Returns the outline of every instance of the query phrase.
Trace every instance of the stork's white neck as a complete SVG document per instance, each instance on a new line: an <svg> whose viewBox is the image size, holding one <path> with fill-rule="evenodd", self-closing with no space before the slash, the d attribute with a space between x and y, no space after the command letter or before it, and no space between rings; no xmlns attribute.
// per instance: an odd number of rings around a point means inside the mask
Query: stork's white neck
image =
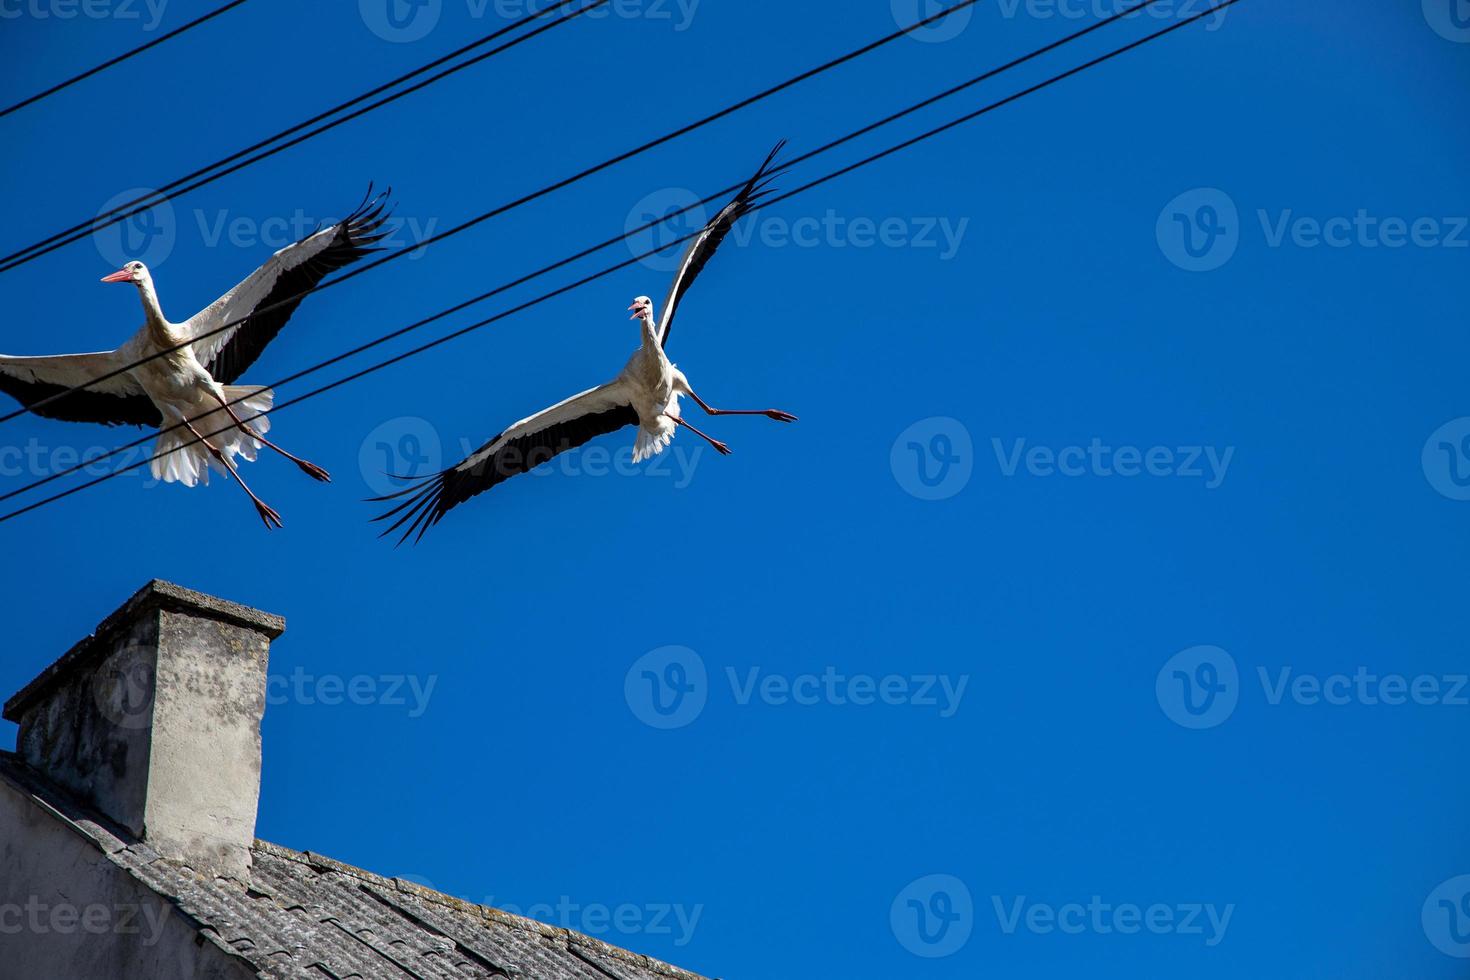
<svg viewBox="0 0 1470 980"><path fill-rule="evenodd" d="M651 314L640 318L640 323L642 330L644 346L651 350L656 349L660 346L654 317Z"/></svg>
<svg viewBox="0 0 1470 980"><path fill-rule="evenodd" d="M147 278L136 284L145 314L146 323L149 330L161 339L170 344L174 343L172 326L165 317L151 278Z"/></svg>

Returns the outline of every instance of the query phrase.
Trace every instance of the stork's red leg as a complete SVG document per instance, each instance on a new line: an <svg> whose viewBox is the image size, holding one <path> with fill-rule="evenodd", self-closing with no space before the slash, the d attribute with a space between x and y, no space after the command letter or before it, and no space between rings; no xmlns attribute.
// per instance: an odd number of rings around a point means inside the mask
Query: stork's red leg
<svg viewBox="0 0 1470 980"><path fill-rule="evenodd" d="M787 423L796 421L797 417L781 410L730 410L716 409L707 404L691 389L688 394L706 413L712 416L727 415L763 415L773 420Z"/></svg>
<svg viewBox="0 0 1470 980"><path fill-rule="evenodd" d="M283 528L283 522L278 512L265 503L255 494L244 480L230 458L201 435L191 422L186 419L184 423L187 428L200 442L204 444L211 454L226 467L250 498L268 529Z"/></svg>
<svg viewBox="0 0 1470 980"><path fill-rule="evenodd" d="M694 433L711 444L714 449L721 454L726 455L733 453L728 445L711 437L680 417L665 412L665 415L680 425L689 429Z"/></svg>
<svg viewBox="0 0 1470 980"><path fill-rule="evenodd" d="M230 415L237 427L269 448L291 460L309 476L321 482L331 482L330 474L315 464L296 456L271 442L262 435L249 428L240 418L231 404L216 393L210 392L213 396Z"/></svg>

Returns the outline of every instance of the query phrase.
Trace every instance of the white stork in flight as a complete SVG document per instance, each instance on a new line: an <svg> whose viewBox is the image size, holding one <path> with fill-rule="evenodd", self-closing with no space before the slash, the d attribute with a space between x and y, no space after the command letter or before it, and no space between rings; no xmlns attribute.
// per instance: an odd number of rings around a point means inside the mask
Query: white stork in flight
<svg viewBox="0 0 1470 980"><path fill-rule="evenodd" d="M762 415L779 422L795 422L797 417L780 410L724 410L711 407L694 392L686 376L669 361L665 349L680 301L733 227L768 191L773 162L784 142L770 153L758 171L687 246L664 304L662 320L657 322L651 298L640 295L629 308L642 327L642 344L615 379L560 402L510 426L458 464L404 490L370 500L385 501L408 498L373 521L398 519L379 536L386 536L405 526L399 545L413 537L417 542L453 508L517 474L524 473L594 438L630 426L637 426L633 457L635 464L662 452L681 425L711 444L721 455L732 452L727 445L705 434L680 416L679 397L688 395L709 415Z"/></svg>
<svg viewBox="0 0 1470 980"><path fill-rule="evenodd" d="M171 322L163 313L150 271L136 260L100 281L136 285L144 309L145 325L121 347L109 352L34 357L0 356L0 388L42 417L110 425L130 424L168 429L159 437L150 470L155 478L191 487L208 480L211 464L235 477L268 528L283 526L280 515L257 496L242 479L234 461L236 455L253 462L262 444L288 458L314 479L330 482L328 472L265 439L274 395L269 388L232 385L257 359L301 303L300 294L317 286L325 276L378 249L387 192L373 199L371 189L359 208L345 219L275 253L266 263L212 304L182 323ZM112 375L85 389L69 389Z"/></svg>

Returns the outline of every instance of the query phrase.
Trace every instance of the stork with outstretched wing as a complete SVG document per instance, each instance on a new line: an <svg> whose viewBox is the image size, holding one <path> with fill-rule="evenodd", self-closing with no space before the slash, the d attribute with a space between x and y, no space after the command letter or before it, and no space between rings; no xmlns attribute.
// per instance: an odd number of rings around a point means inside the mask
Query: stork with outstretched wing
<svg viewBox="0 0 1470 980"><path fill-rule="evenodd" d="M38 415L59 420L163 427L150 468L155 478L188 486L207 483L211 464L235 477L268 527L282 527L281 516L257 496L241 477L234 458L253 461L262 445L282 454L316 480L329 482L327 471L280 448L265 437L274 396L271 389L234 384L282 329L304 297L328 275L367 255L384 236L386 193L373 198L371 191L357 210L343 220L275 253L266 263L215 302L180 324L165 317L150 272L142 262L133 261L101 281L133 284L139 290L146 324L120 348L107 352L36 357L0 356L0 388Z"/></svg>
<svg viewBox="0 0 1470 980"><path fill-rule="evenodd" d="M396 520L382 533L387 536L404 527L400 544L412 537L418 540L454 507L520 473L524 473L592 439L628 426L637 426L633 455L635 464L662 452L680 426L710 443L722 455L732 451L681 417L679 399L687 395L709 415L762 415L780 422L795 422L797 417L780 410L725 410L712 408L694 392L686 376L669 361L665 349L681 300L735 224L758 206L774 176L773 163L784 143L774 149L757 172L686 247L663 307L661 321L656 319L652 299L640 295L629 308L642 327L642 344L613 381L583 392L512 425L460 463L397 493L371 499L378 501L402 500L374 521Z"/></svg>

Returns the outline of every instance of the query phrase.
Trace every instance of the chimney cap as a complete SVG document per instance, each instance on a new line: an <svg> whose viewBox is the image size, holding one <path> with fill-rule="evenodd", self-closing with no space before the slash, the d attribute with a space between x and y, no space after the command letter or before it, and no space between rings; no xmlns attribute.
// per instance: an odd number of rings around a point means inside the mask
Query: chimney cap
<svg viewBox="0 0 1470 980"><path fill-rule="evenodd" d="M90 662L94 656L103 654L107 649L106 642L112 633L152 609L165 609L190 613L252 629L273 641L284 632L286 626L284 618L189 589L155 578L138 591L124 604L100 623L92 634L77 643L4 704L3 715L4 720L19 723L26 709L57 680Z"/></svg>

